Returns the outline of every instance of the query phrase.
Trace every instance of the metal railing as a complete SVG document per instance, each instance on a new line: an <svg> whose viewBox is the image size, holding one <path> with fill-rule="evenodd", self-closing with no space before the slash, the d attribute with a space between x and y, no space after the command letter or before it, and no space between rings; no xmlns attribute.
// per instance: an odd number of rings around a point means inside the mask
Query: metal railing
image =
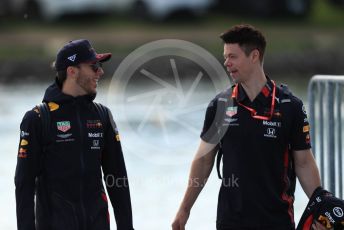
<svg viewBox="0 0 344 230"><path fill-rule="evenodd" d="M309 119L311 130L311 138L313 151L319 168L322 181L324 188L329 190L337 196L343 199L343 169L342 144L343 138L342 123L344 119L343 116L343 95L342 91L344 87L344 76L338 76L316 75L310 81L308 88L309 112Z"/></svg>

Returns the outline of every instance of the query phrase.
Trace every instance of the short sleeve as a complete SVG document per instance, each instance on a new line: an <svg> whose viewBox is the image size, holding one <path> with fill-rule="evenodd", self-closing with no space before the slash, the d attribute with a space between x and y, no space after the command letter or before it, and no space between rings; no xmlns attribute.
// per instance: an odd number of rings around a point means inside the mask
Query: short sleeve
<svg viewBox="0 0 344 230"><path fill-rule="evenodd" d="M213 99L209 104L206 111L203 128L200 136L202 140L208 143L215 144L217 144L220 140L220 139L218 131L218 123L216 118L217 106L217 100Z"/></svg>
<svg viewBox="0 0 344 230"><path fill-rule="evenodd" d="M293 107L294 113L294 117L292 125L291 135L291 141L290 145L292 150L302 150L309 149L311 148L310 139L310 128L307 115L306 109L301 100L296 100Z"/></svg>

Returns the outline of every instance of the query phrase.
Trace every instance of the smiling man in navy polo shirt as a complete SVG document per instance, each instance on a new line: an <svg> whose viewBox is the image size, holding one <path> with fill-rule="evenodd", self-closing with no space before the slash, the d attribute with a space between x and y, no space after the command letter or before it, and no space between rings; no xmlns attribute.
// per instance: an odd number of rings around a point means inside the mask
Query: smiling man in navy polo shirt
<svg viewBox="0 0 344 230"><path fill-rule="evenodd" d="M311 151L308 119L302 101L291 94L286 86L276 86L275 82L267 77L264 72L263 65L266 41L262 33L250 25L237 25L221 35L224 45L224 64L235 84L230 88L216 96L210 103L207 109L200 145L192 164L189 181L206 181L209 176L214 164L215 157L218 153L218 167L222 157L223 162L222 183L218 199L217 220L216 224L218 230L262 229L267 230L288 230L295 229L293 210L294 195L296 180L298 178L305 193L310 197L315 189L321 184L318 170ZM200 186L190 183L172 226L174 230L184 229L192 207L205 183ZM324 229L317 222L313 229Z"/></svg>

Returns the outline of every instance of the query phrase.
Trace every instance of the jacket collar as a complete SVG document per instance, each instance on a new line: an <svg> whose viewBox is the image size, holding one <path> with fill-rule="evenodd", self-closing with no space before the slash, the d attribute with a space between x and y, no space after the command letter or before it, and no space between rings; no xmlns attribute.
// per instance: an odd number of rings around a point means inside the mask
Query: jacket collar
<svg viewBox="0 0 344 230"><path fill-rule="evenodd" d="M46 89L43 99L43 102L49 102L64 103L74 101L80 101L91 102L95 99L96 95L97 94L92 94L74 97L70 95L64 94L61 89L56 79L55 82Z"/></svg>

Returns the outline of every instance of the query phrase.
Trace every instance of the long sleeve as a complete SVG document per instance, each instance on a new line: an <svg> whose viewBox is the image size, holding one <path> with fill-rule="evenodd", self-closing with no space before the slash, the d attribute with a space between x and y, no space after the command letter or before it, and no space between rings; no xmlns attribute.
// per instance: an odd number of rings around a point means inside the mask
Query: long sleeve
<svg viewBox="0 0 344 230"><path fill-rule="evenodd" d="M112 124L107 127L104 151L102 157L102 167L104 175L105 184L113 207L118 230L133 230L132 212L129 185L125 164L122 150L117 129L114 122L110 111L109 110L110 118L110 123Z"/></svg>
<svg viewBox="0 0 344 230"><path fill-rule="evenodd" d="M35 230L34 198L35 192L35 179L39 169L39 158L42 149L39 142L41 135L41 127L40 120L37 113L34 111L28 111L25 115L20 126L20 140L18 150L17 164L15 174L15 186L16 204L17 224L18 230Z"/></svg>

